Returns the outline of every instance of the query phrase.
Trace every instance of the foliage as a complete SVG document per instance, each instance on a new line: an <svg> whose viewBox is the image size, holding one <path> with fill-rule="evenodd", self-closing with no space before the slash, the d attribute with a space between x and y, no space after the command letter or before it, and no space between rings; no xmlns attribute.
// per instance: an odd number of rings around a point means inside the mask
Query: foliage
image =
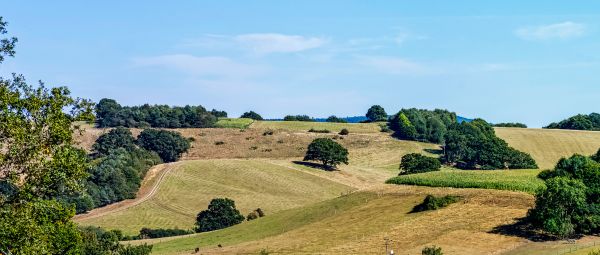
<svg viewBox="0 0 600 255"><path fill-rule="evenodd" d="M215 109L212 109L210 112L212 115L218 118L227 118L227 112L223 111L219 111Z"/></svg>
<svg viewBox="0 0 600 255"><path fill-rule="evenodd" d="M79 128L73 124L74 119L89 120L93 119L90 101L72 98L68 89L64 87L46 88L42 82L36 87L27 84L23 76L13 75L12 79L0 78L0 252L16 254L76 254L81 239L75 225L71 220L75 210L51 199L57 196L81 191L88 163L85 152L73 147L73 133ZM0 38L0 63L4 61L4 56L13 56L16 38ZM0 17L0 34L6 34L6 23Z"/></svg>
<svg viewBox="0 0 600 255"><path fill-rule="evenodd" d="M592 113L588 115L579 114L571 117L567 119L561 121L557 123L552 123L543 128L554 129L562 129L585 130L591 130L596 131L600 130L600 114L596 113Z"/></svg>
<svg viewBox="0 0 600 255"><path fill-rule="evenodd" d="M246 216L246 220L249 221L256 219L260 217L264 217L265 215L261 208L257 208L257 209L251 212Z"/></svg>
<svg viewBox="0 0 600 255"><path fill-rule="evenodd" d="M187 152L190 147L190 141L176 132L164 130L146 129L140 133L137 140L137 144L144 149L156 152L164 162L173 162L178 160L183 153Z"/></svg>
<svg viewBox="0 0 600 255"><path fill-rule="evenodd" d="M167 229L157 228L159 229L142 228L139 233L138 237L139 239L156 238L185 235L194 233L194 231L179 229Z"/></svg>
<svg viewBox="0 0 600 255"><path fill-rule="evenodd" d="M341 163L348 164L348 150L336 142L331 139L327 138L317 138L311 142L308 147L304 160L312 160L321 161L323 165L327 168L334 168Z"/></svg>
<svg viewBox="0 0 600 255"><path fill-rule="evenodd" d="M92 255L110 255L114 254L125 255L146 255L151 253L152 247L153 246L144 244L137 246L133 246L129 245L125 246L120 244L119 242L122 238L122 234L118 231L113 230L111 231L107 231L101 228L91 226L80 228L81 235L83 238L83 243L80 249L81 254Z"/></svg>
<svg viewBox="0 0 600 255"><path fill-rule="evenodd" d="M597 207L600 202L600 164L589 157L578 155L574 155L568 159L564 158L559 161L553 171L544 172L539 176L545 179L546 189L542 189L536 193L536 204L534 208L529 211L528 215L534 225L539 227L547 232L562 238L578 234L595 234L600 233L600 208Z"/></svg>
<svg viewBox="0 0 600 255"><path fill-rule="evenodd" d="M522 123L497 123L492 126L497 127L506 127L523 128L527 128L527 125Z"/></svg>
<svg viewBox="0 0 600 255"><path fill-rule="evenodd" d="M429 247L424 247L422 250L422 255L443 255L442 249L441 247L431 246L427 246Z"/></svg>
<svg viewBox="0 0 600 255"><path fill-rule="evenodd" d="M198 128L213 127L217 120L217 118L201 106L191 106L187 105L183 107L172 107L165 105L153 105L145 104L141 106L122 106L112 99L103 98L96 106L97 125L100 127L118 127L116 126L143 128L153 127L158 128Z"/></svg>
<svg viewBox="0 0 600 255"><path fill-rule="evenodd" d="M444 159L446 163L455 164L460 168L467 169L533 169L538 168L535 160L528 154L509 147L505 141L497 137L492 126L483 120L476 119L471 122L456 123L449 126L448 131L445 137L445 152Z"/></svg>
<svg viewBox="0 0 600 255"><path fill-rule="evenodd" d="M467 171L452 169L443 169L440 171L436 171L417 174L395 176L385 182L391 184L413 185L435 187L472 188L495 189L502 190L521 191L529 193L534 193L540 188L544 186L543 181L535 176L540 172L536 170L504 171L506 170L471 170Z"/></svg>
<svg viewBox="0 0 600 255"><path fill-rule="evenodd" d="M196 228L196 232L204 232L211 231L224 228L238 224L242 222L244 218L236 208L233 200L226 198L214 198L210 203L207 210L202 211L197 215Z"/></svg>
<svg viewBox="0 0 600 255"><path fill-rule="evenodd" d="M255 120L263 120L263 118L257 113L253 111L248 111L250 112L246 112L241 115L240 118L247 118Z"/></svg>
<svg viewBox="0 0 600 255"><path fill-rule="evenodd" d="M426 172L435 171L439 171L441 167L441 163L438 158L429 157L422 155L418 153L413 153L409 154L403 155L400 166L400 170L402 170L399 175L408 174L412 174Z"/></svg>
<svg viewBox="0 0 600 255"><path fill-rule="evenodd" d="M93 150L100 155L108 155L111 151L116 149L123 148L128 151L134 150L135 146L135 139L129 129L121 127L116 128L111 130L107 133L103 134L98 138L93 146Z"/></svg>
<svg viewBox="0 0 600 255"><path fill-rule="evenodd" d="M339 135L348 135L349 133L348 129L344 128L339 132Z"/></svg>
<svg viewBox="0 0 600 255"><path fill-rule="evenodd" d="M455 113L446 110L436 109L432 111L428 110L411 108L412 109L401 109L396 115L392 116L388 122L389 127L395 132L393 135L401 139L424 141L441 144L444 142L445 135L447 131L447 127L457 122L457 118Z"/></svg>
<svg viewBox="0 0 600 255"><path fill-rule="evenodd" d="M462 198L458 196L448 195L442 197L438 197L431 195L427 195L424 200L421 204L417 205L413 208L412 212L420 212L424 211L435 210L446 207L447 206L454 203L459 202Z"/></svg>
<svg viewBox="0 0 600 255"><path fill-rule="evenodd" d="M388 117L386 112L385 112L384 108L379 105L372 105L368 110L365 116L366 116L369 121L373 122L382 121L386 121Z"/></svg>
<svg viewBox="0 0 600 255"><path fill-rule="evenodd" d="M283 120L286 121L299 121L312 122L316 121L314 119L306 115L286 115Z"/></svg>
<svg viewBox="0 0 600 255"><path fill-rule="evenodd" d="M334 115L330 116L326 119L326 122L343 123L348 123L348 121L346 119L340 118Z"/></svg>
<svg viewBox="0 0 600 255"><path fill-rule="evenodd" d="M317 133L331 133L331 131L327 129L316 129L312 128L308 130L308 132Z"/></svg>

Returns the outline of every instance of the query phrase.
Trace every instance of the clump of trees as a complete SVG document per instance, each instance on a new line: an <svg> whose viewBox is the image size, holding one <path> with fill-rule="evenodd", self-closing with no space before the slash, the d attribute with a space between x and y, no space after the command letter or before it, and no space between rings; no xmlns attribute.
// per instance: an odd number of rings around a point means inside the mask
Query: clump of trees
<svg viewBox="0 0 600 255"><path fill-rule="evenodd" d="M226 111L221 111L214 109L213 108L210 112L212 115L218 118L227 118L228 115Z"/></svg>
<svg viewBox="0 0 600 255"><path fill-rule="evenodd" d="M527 128L527 125L522 123L514 123L510 122L512 123L497 123L492 125L495 127L506 127L523 128Z"/></svg>
<svg viewBox="0 0 600 255"><path fill-rule="evenodd" d="M158 229L142 228L139 233L139 234L136 239L160 238L165 237L184 235L190 234L194 233L194 231L181 229L162 229L160 228Z"/></svg>
<svg viewBox="0 0 600 255"><path fill-rule="evenodd" d="M457 118L455 113L445 110L437 109L432 111L421 109L412 108L410 109L403 109L389 119L388 125L394 132L394 136L395 136L401 139L410 140L425 141L440 144L444 142L444 138L447 131L447 127L457 122Z"/></svg>
<svg viewBox="0 0 600 255"><path fill-rule="evenodd" d="M197 216L196 221L196 225L195 232L204 232L216 230L232 226L243 222L245 218L240 213L236 208L233 200L226 198L216 198L211 200L207 210L201 211Z"/></svg>
<svg viewBox="0 0 600 255"><path fill-rule="evenodd" d="M400 171L401 169L400 175L426 172L435 171L439 171L441 167L441 163L439 159L422 155L418 153L411 153L403 156L401 162L400 167Z"/></svg>
<svg viewBox="0 0 600 255"><path fill-rule="evenodd" d="M326 122L339 123L348 123L348 121L346 119L340 118L334 115L330 116L326 119Z"/></svg>
<svg viewBox="0 0 600 255"><path fill-rule="evenodd" d="M310 122L314 122L315 120L307 115L286 115L283 120L286 121L301 121Z"/></svg>
<svg viewBox="0 0 600 255"><path fill-rule="evenodd" d="M568 118L557 123L552 123L543 128L552 129L562 129L583 130L587 130L600 131L600 113L592 113L588 115L580 114Z"/></svg>
<svg viewBox="0 0 600 255"><path fill-rule="evenodd" d="M442 248L434 245L435 246L428 246L423 248L422 251L422 255L443 255Z"/></svg>
<svg viewBox="0 0 600 255"><path fill-rule="evenodd" d="M445 138L445 148L444 161L463 169L482 169L486 170L497 169L537 169L538 167L535 161L529 154L522 152L510 147L505 141L497 137L493 128L490 124L481 119L476 119L470 122L455 123L449 126Z"/></svg>
<svg viewBox="0 0 600 255"><path fill-rule="evenodd" d="M325 168L331 169L335 169L340 163L348 164L348 150L341 145L331 139L327 138L316 138L309 144L304 160L311 160L320 161Z"/></svg>
<svg viewBox="0 0 600 255"><path fill-rule="evenodd" d="M549 233L558 237L564 238L578 234L596 234L600 233L600 211L598 207L600 203L600 163L596 161L600 154L600 150L595 156L590 157L576 154L569 158L564 158L559 161L553 170L547 170L540 173L539 177L545 181L545 188L540 190L536 194L536 202L535 207L528 212L528 217L534 225Z"/></svg>
<svg viewBox="0 0 600 255"><path fill-rule="evenodd" d="M253 111L248 111L250 112L246 112L241 115L240 118L247 118L255 120L263 120L262 116L257 113Z"/></svg>
<svg viewBox="0 0 600 255"><path fill-rule="evenodd" d="M173 162L178 160L185 151L186 153L190 146L190 141L177 132L164 130L146 129L140 133L137 139L137 143L140 147L157 153L164 162Z"/></svg>
<svg viewBox="0 0 600 255"><path fill-rule="evenodd" d="M368 121L372 122L385 121L388 119L388 116L384 109L384 108L379 105L372 105L368 110L365 116L367 117Z"/></svg>
<svg viewBox="0 0 600 255"><path fill-rule="evenodd" d="M424 200L421 204L415 206L411 212L420 212L424 211L435 210L446 207L451 204L458 202L462 199L460 196L446 195L447 196L438 197L431 195L427 195Z"/></svg>
<svg viewBox="0 0 600 255"><path fill-rule="evenodd" d="M200 106L171 107L166 105L153 105L145 104L141 106L122 106L113 99L104 98L100 100L96 107L96 122L99 127L114 127L121 126L125 127L146 128L150 127L161 128L200 128L213 127L217 120L216 116L207 111L204 107ZM225 112L219 112L215 110L212 110L221 115Z"/></svg>
<svg viewBox="0 0 600 255"><path fill-rule="evenodd" d="M123 245L118 242L124 238L120 231L116 230L107 231L98 227L89 226L80 228L79 230L81 234L83 241L79 251L83 254L116 254L139 255L147 255L151 253L152 249L152 245L143 244L138 246ZM80 253L72 253L76 255Z"/></svg>

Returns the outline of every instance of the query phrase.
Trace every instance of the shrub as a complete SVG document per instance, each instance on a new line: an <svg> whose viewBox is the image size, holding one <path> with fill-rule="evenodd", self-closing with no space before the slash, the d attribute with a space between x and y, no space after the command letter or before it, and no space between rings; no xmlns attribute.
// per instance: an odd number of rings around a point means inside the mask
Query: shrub
<svg viewBox="0 0 600 255"><path fill-rule="evenodd" d="M160 228L158 229L142 228L139 233L138 238L141 239L154 238L158 238L174 236L185 235L194 233L195 232L190 230L176 229L162 229Z"/></svg>
<svg viewBox="0 0 600 255"><path fill-rule="evenodd" d="M308 131L308 132L319 133L330 133L331 131L326 129L320 130L312 128L309 130Z"/></svg>
<svg viewBox="0 0 600 255"><path fill-rule="evenodd" d="M371 122L382 121L386 121L388 117L386 112L385 112L384 108L379 105L372 105L368 110L366 114L367 119Z"/></svg>
<svg viewBox="0 0 600 255"><path fill-rule="evenodd" d="M177 132L163 130L149 129L145 129L138 137L137 144L141 147L148 150L156 152L164 162L173 162L178 160L185 151L186 153L190 146L190 141L186 139Z"/></svg>
<svg viewBox="0 0 600 255"><path fill-rule="evenodd" d="M263 136L272 135L274 134L274 131L272 130L267 130L263 132Z"/></svg>
<svg viewBox="0 0 600 255"><path fill-rule="evenodd" d="M242 222L244 218L236 208L233 200L226 198L214 198L210 203L207 210L201 211L197 216L195 232L205 232L224 228L238 224Z"/></svg>
<svg viewBox="0 0 600 255"><path fill-rule="evenodd" d="M265 214L261 208L257 208L255 211L258 215L260 217L264 217L265 215Z"/></svg>
<svg viewBox="0 0 600 255"><path fill-rule="evenodd" d="M217 141L213 144L218 145L222 145L226 143L223 141Z"/></svg>
<svg viewBox="0 0 600 255"><path fill-rule="evenodd" d="M94 151L100 155L108 155L111 151L119 148L123 148L129 151L135 148L135 140L130 130L126 128L120 127L110 130L108 133L100 135L92 147Z"/></svg>
<svg viewBox="0 0 600 255"><path fill-rule="evenodd" d="M439 171L441 167L441 162L437 158L429 157L422 155L418 153L413 153L409 154L403 155L400 166L400 171L401 169L400 175L405 174L410 174L426 172L435 171Z"/></svg>
<svg viewBox="0 0 600 255"><path fill-rule="evenodd" d="M432 210L436 210L442 208L443 208L449 205L460 201L461 197L457 196L447 195L442 197L438 197L431 195L427 195L423 202L413 208L412 212L419 212Z"/></svg>
<svg viewBox="0 0 600 255"><path fill-rule="evenodd" d="M349 133L348 129L344 128L339 132L339 135L348 135Z"/></svg>
<svg viewBox="0 0 600 255"><path fill-rule="evenodd" d="M312 160L321 161L324 167L333 169L341 163L348 164L348 151L342 146L336 142L331 139L325 138L317 138L311 142L308 147L304 160Z"/></svg>
<svg viewBox="0 0 600 255"><path fill-rule="evenodd" d="M249 221L256 219L259 217L257 213L254 211L250 212L246 217L246 220Z"/></svg>
<svg viewBox="0 0 600 255"><path fill-rule="evenodd" d="M422 250L422 255L443 255L442 248L440 247L432 246L428 247L430 246L426 247L425 246Z"/></svg>
<svg viewBox="0 0 600 255"><path fill-rule="evenodd" d="M248 111L250 112L246 112L241 115L240 118L249 118L255 120L263 120L262 116L261 116L257 113L253 111Z"/></svg>

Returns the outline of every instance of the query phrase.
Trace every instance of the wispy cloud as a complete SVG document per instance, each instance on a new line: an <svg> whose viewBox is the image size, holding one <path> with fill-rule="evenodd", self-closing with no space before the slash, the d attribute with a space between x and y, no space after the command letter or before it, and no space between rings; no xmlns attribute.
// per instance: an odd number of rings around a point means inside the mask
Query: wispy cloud
<svg viewBox="0 0 600 255"><path fill-rule="evenodd" d="M161 67L168 68L180 71L190 75L199 76L235 77L245 77L254 76L262 74L266 71L265 68L237 62L231 59L225 57L213 56L201 57L185 54L174 54L170 55L163 55L159 56L135 58L132 60L135 65L140 66Z"/></svg>
<svg viewBox="0 0 600 255"><path fill-rule="evenodd" d="M327 39L319 37L308 37L297 35L289 35L273 33L258 33L254 34L244 34L235 36L234 40L246 47L259 54L280 53L299 52L320 47L327 43Z"/></svg>
<svg viewBox="0 0 600 255"><path fill-rule="evenodd" d="M515 34L519 37L526 40L538 40L567 39L574 38L582 36L586 33L586 27L584 24L567 21L565 22L552 24L539 26L534 26L522 27L515 30Z"/></svg>

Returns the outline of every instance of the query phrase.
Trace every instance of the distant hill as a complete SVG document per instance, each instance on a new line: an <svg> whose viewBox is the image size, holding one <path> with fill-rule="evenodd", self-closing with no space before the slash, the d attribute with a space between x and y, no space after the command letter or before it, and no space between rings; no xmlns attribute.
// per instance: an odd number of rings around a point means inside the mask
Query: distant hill
<svg viewBox="0 0 600 255"><path fill-rule="evenodd" d="M472 122L473 120L474 119L464 118L466 117L457 116L457 119L458 123L467 122Z"/></svg>

